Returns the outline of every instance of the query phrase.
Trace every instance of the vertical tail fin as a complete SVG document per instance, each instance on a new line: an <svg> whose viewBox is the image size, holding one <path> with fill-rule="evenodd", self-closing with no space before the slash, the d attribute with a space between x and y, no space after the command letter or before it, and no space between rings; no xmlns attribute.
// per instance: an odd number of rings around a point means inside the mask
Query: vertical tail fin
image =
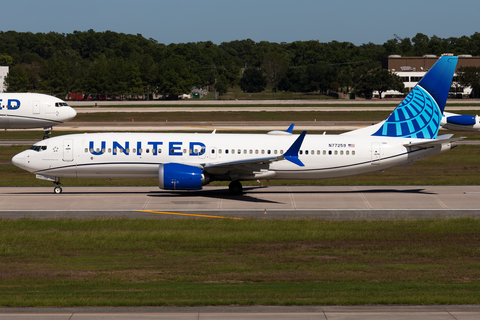
<svg viewBox="0 0 480 320"><path fill-rule="evenodd" d="M413 138L436 139L441 121L457 62L458 57L442 56L418 83L417 85L394 111L378 130L371 135L375 136L402 137Z"/></svg>

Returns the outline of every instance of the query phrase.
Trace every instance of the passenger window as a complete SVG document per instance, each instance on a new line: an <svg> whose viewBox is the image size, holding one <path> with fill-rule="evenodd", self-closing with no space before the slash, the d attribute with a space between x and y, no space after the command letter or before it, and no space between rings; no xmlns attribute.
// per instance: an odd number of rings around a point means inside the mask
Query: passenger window
<svg viewBox="0 0 480 320"><path fill-rule="evenodd" d="M220 155L222 153L222 149L219 149L218 152Z"/></svg>
<svg viewBox="0 0 480 320"><path fill-rule="evenodd" d="M88 153L88 148L85 148L85 153Z"/></svg>
<svg viewBox="0 0 480 320"><path fill-rule="evenodd" d="M340 155L343 155L343 150L341 150L340 153Z"/></svg>
<svg viewBox="0 0 480 320"><path fill-rule="evenodd" d="M267 150L267 154L271 154L271 150Z"/></svg>
<svg viewBox="0 0 480 320"><path fill-rule="evenodd" d="M355 155L355 151L352 151L352 155Z"/></svg>
<svg viewBox="0 0 480 320"><path fill-rule="evenodd" d="M111 148L108 148L108 153L111 153Z"/></svg>
<svg viewBox="0 0 480 320"><path fill-rule="evenodd" d="M146 152L147 153L149 153L149 149L147 147ZM174 151L174 149L172 149L172 154Z"/></svg>
<svg viewBox="0 0 480 320"><path fill-rule="evenodd" d="M346 154L347 155L349 155L349 151L347 149Z"/></svg>
<svg viewBox="0 0 480 320"><path fill-rule="evenodd" d="M320 153L320 150L317 150L317 155L320 155L321 151Z"/></svg>
<svg viewBox="0 0 480 320"><path fill-rule="evenodd" d="M162 153L162 149L158 149L158 152L159 154ZM140 148L140 150L141 150L141 149Z"/></svg>
<svg viewBox="0 0 480 320"><path fill-rule="evenodd" d="M323 155L326 155L326 150L323 150Z"/></svg>
<svg viewBox="0 0 480 320"><path fill-rule="evenodd" d="M228 154L229 152L229 150L227 148L225 151L225 154Z"/></svg>
<svg viewBox="0 0 480 320"><path fill-rule="evenodd" d="M330 149L328 152L329 155L332 155L332 151Z"/></svg>

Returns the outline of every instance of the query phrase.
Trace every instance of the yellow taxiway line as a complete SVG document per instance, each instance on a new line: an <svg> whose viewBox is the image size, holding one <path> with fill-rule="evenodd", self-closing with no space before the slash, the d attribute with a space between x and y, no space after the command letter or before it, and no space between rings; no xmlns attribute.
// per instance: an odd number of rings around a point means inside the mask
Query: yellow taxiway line
<svg viewBox="0 0 480 320"><path fill-rule="evenodd" d="M148 213L165 214L173 215L190 216L195 217L214 218L226 219L245 220L242 218L233 217L217 216L208 215L192 214L183 213L169 212L156 211L144 210L137 210L137 212L144 212Z"/></svg>

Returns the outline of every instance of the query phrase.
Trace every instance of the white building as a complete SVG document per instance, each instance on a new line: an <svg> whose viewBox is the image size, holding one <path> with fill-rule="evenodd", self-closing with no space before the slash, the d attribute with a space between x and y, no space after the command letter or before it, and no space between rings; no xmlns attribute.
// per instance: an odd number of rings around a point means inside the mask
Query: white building
<svg viewBox="0 0 480 320"><path fill-rule="evenodd" d="M402 80L404 84L407 93L411 91L423 77L427 71L393 71L393 73L399 76ZM472 89L471 87L463 87L459 85L456 81L456 74L455 72L450 92L449 97L456 98L467 97L471 95ZM402 95L399 91L389 90L382 93L382 98L389 97L398 97ZM373 94L378 97L378 92L375 91Z"/></svg>
<svg viewBox="0 0 480 320"><path fill-rule="evenodd" d="M0 66L0 93L6 91L6 88L4 84L5 79L8 74L9 71L9 67L7 66Z"/></svg>
<svg viewBox="0 0 480 320"><path fill-rule="evenodd" d="M399 55L390 55L389 57L382 60L382 67L401 77L407 93L411 91L420 80L439 58L435 55L425 55L421 57L403 57ZM455 72L452 84L449 97L456 97L458 98L471 96L472 88L470 87L461 87L456 81L456 74ZM458 55L459 61L458 59L457 68L463 66L469 66L480 67L480 57L478 56L473 57L470 55ZM382 92L382 97L398 97L402 95L401 92L393 91ZM441 55L454 56L450 53L446 53ZM378 97L378 92L374 92L373 94Z"/></svg>

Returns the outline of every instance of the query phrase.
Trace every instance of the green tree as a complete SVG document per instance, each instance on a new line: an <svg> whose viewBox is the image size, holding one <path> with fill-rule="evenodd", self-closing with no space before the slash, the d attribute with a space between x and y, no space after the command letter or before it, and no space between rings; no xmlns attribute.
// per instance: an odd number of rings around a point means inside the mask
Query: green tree
<svg viewBox="0 0 480 320"><path fill-rule="evenodd" d="M244 72L243 76L240 81L240 86L243 92L254 93L258 93L264 91L267 84L267 79L263 74L262 70L255 68L247 68Z"/></svg>
<svg viewBox="0 0 480 320"><path fill-rule="evenodd" d="M460 67L457 71L457 81L460 85L465 86L469 86L472 88L474 97L477 98L480 96L480 67Z"/></svg>
<svg viewBox="0 0 480 320"><path fill-rule="evenodd" d="M4 82L7 88L7 92L24 92L28 91L29 86L29 82L28 75L25 69L20 65L15 65L10 68L7 76Z"/></svg>
<svg viewBox="0 0 480 320"><path fill-rule="evenodd" d="M373 95L373 91L378 91L381 100L382 93L388 90L395 90L400 92L404 92L404 85L400 77L384 69L376 68L361 76L355 86L355 92L358 94L362 94L367 97Z"/></svg>
<svg viewBox="0 0 480 320"><path fill-rule="evenodd" d="M223 75L220 75L217 79L217 81L214 86L215 90L220 93L219 94L219 95L223 95L227 93L228 91L228 82L227 78Z"/></svg>
<svg viewBox="0 0 480 320"><path fill-rule="evenodd" d="M268 84L272 85L276 85L285 74L288 68L288 62L280 53L270 52L265 55L262 60L261 68L266 76Z"/></svg>
<svg viewBox="0 0 480 320"><path fill-rule="evenodd" d="M9 66L13 64L13 58L11 56L4 54L0 54L0 65L3 66Z"/></svg>

